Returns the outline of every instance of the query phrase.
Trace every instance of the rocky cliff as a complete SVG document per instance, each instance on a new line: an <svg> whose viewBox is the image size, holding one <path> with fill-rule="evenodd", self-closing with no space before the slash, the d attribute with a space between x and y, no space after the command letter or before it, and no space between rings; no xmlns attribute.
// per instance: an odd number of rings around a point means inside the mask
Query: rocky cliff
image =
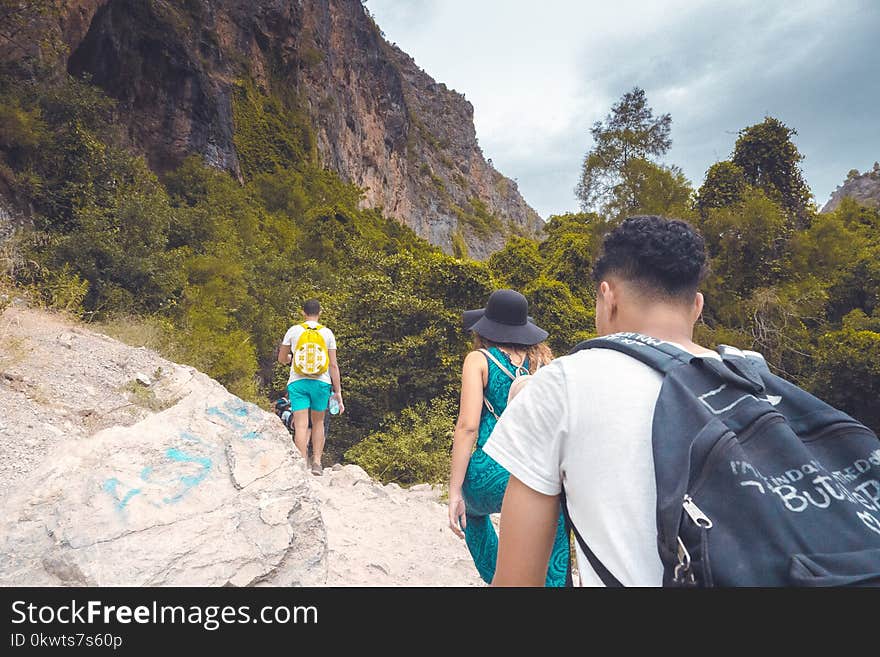
<svg viewBox="0 0 880 657"><path fill-rule="evenodd" d="M875 163L873 169L860 174L857 170L852 170L844 183L837 188L821 211L830 212L837 208L844 198L851 198L864 205L880 209L880 163Z"/></svg>
<svg viewBox="0 0 880 657"><path fill-rule="evenodd" d="M67 47L66 67L74 75L86 75L119 102L120 116L136 145L143 149L152 168L160 172L174 167L191 152L239 177L246 175L237 149L234 98L237 85L253 83L260 92L279 96L288 107L309 117L312 150L322 164L364 189L364 202L411 226L418 234L448 251L463 240L472 256L481 258L500 247L509 232L533 233L543 222L520 196L515 183L499 173L485 159L475 136L472 105L461 95L434 81L407 55L387 42L359 0L185 0L68 0L54 24Z"/></svg>

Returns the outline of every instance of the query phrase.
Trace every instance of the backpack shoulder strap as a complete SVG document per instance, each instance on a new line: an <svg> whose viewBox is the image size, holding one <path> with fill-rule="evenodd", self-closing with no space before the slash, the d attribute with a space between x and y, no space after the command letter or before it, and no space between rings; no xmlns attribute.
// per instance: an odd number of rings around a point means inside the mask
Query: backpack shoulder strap
<svg viewBox="0 0 880 657"><path fill-rule="evenodd" d="M566 493L565 495L564 485L560 494L560 502L563 512L566 525L566 529L571 531L574 535L582 551L586 557L594 571L606 587L613 588L623 587L623 585L604 565L593 552L586 543L572 521L568 510ZM566 577L566 586L572 586L571 575L571 558L569 558L568 567L568 571Z"/></svg>
<svg viewBox="0 0 880 657"><path fill-rule="evenodd" d="M588 348L605 348L621 352L646 364L665 375L682 365L695 364L713 373L720 381L757 394L763 393L765 389L762 372L769 374L767 366L759 354L752 352L746 353L730 347L720 347L719 352L720 358L705 358L692 354L669 342L636 333L617 333L579 343L569 354Z"/></svg>
<svg viewBox="0 0 880 657"><path fill-rule="evenodd" d="M488 349L480 349L479 351L485 355L489 359L503 372L512 380L516 380L516 376L509 371Z"/></svg>
<svg viewBox="0 0 880 657"><path fill-rule="evenodd" d="M512 381L517 379L488 349L481 348L479 351L490 360L495 363L498 368L508 376ZM497 421L500 416L495 410L493 406L489 401L484 394L483 401L487 409Z"/></svg>
<svg viewBox="0 0 880 657"><path fill-rule="evenodd" d="M697 357L668 342L636 333L618 333L581 342L572 349L569 354L575 353L584 349L601 348L614 350L623 353L636 359L665 374L682 365L692 363Z"/></svg>

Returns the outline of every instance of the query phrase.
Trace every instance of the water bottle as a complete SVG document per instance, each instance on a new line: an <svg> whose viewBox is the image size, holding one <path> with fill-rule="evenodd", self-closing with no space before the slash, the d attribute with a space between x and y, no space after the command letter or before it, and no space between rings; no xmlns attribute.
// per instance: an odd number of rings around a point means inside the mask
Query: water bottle
<svg viewBox="0 0 880 657"><path fill-rule="evenodd" d="M340 410L339 402L334 394L329 401L329 411L331 415L338 415Z"/></svg>

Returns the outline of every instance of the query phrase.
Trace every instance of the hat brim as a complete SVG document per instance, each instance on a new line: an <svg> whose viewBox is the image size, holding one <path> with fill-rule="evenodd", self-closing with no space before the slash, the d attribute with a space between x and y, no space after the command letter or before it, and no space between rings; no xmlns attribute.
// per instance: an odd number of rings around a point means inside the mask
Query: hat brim
<svg viewBox="0 0 880 657"><path fill-rule="evenodd" d="M484 315L473 324L469 329L492 342L528 345L532 345L545 341L549 333L536 325L531 321L527 321L525 325L511 325L499 323L488 318Z"/></svg>
<svg viewBox="0 0 880 657"><path fill-rule="evenodd" d="M463 312L462 319L463 328L466 330L470 330L476 322L484 316L485 312L484 307L479 309L471 310L467 310Z"/></svg>
<svg viewBox="0 0 880 657"><path fill-rule="evenodd" d="M465 330L472 330L475 323L485 316L485 308L479 308L481 309L468 310L464 311L462 317L462 325ZM534 323L534 319L532 316L528 316L528 322Z"/></svg>

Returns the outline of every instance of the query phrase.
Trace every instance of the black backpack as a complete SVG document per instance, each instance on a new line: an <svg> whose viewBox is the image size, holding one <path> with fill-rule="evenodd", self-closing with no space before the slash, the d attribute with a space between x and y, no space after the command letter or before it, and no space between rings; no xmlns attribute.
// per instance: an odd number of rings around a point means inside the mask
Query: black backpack
<svg viewBox="0 0 880 657"><path fill-rule="evenodd" d="M579 343L570 353L589 348L613 349L639 360L665 375L653 416L652 441L657 491L658 550L664 566L663 586L809 586L880 585L880 442L872 430L792 384L772 374L760 354L720 346L721 359L696 357L669 343L635 333L620 333ZM575 527L569 524L583 551L606 586L621 586L620 582L597 560ZM563 509L569 518L563 494Z"/></svg>

